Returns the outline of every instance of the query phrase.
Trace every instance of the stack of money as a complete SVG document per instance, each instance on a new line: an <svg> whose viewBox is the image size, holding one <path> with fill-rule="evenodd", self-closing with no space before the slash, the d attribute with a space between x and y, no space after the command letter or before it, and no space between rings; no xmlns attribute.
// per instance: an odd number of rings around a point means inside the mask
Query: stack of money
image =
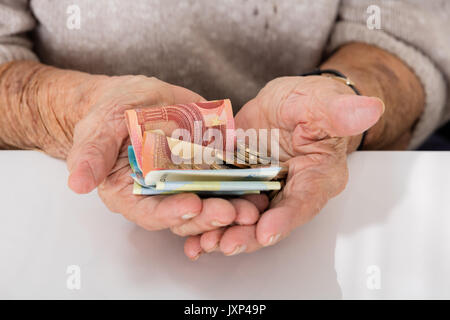
<svg viewBox="0 0 450 320"><path fill-rule="evenodd" d="M185 192L193 192L204 195L232 195L255 194L262 192L275 192L281 189L287 168L278 164L273 166L271 156L261 154L256 150L252 149L245 143L237 142L231 104L229 100L212 101L128 110L125 113L131 144L128 148L128 155L134 181L133 194L145 195L167 194Z"/></svg>

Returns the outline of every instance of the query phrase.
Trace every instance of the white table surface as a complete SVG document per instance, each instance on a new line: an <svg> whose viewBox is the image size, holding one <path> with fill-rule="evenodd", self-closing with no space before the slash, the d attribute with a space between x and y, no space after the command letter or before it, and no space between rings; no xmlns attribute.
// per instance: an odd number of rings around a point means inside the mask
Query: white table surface
<svg viewBox="0 0 450 320"><path fill-rule="evenodd" d="M202 257L194 263L183 256L183 240L167 231L149 232L108 211L95 192L82 196L74 194L68 189L65 163L34 151L0 151L0 168L0 298L36 298L89 299L93 298L206 299L229 299L374 298L450 298L450 152L359 152L349 157L350 181L345 191L330 202L314 221L298 229L287 239L275 246L250 254L226 257L218 253ZM75 264L80 267L81 288L76 291L67 288L67 267Z"/></svg>

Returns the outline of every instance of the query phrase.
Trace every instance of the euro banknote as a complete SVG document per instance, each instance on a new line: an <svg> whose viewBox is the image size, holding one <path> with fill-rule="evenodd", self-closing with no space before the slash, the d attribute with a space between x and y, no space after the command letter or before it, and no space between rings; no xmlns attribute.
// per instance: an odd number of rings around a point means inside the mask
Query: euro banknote
<svg viewBox="0 0 450 320"><path fill-rule="evenodd" d="M191 142L196 143L195 138L200 137L198 144L205 146L211 143L212 136L208 138L208 132L214 132L207 129L214 129L218 130L223 138L223 148L226 149L226 143L233 138L229 136L233 133L234 125L234 120L230 99L221 100L164 106L133 109L125 111L125 115L131 142L136 155L138 166L142 168L143 153L142 155L144 136L145 132L156 130L160 131L167 136L171 136L174 130L184 130L189 133ZM146 154L146 158L153 159L155 167L159 162L158 153Z"/></svg>
<svg viewBox="0 0 450 320"><path fill-rule="evenodd" d="M213 101L181 105L153 107L127 110L125 114L131 142L128 148L128 155L134 181L133 193L143 195L169 194L183 192L193 192L208 196L224 196L249 194L279 190L282 186L282 181L287 172L287 167L280 165L270 166L270 157L251 150L246 146L236 142L234 121L230 100L218 100Z"/></svg>
<svg viewBox="0 0 450 320"><path fill-rule="evenodd" d="M269 181L284 176L282 167L264 167L258 168L236 169L200 170L156 170L149 173L145 178L137 165L136 158L132 146L128 146L128 153L130 165L133 172L131 176L134 180L133 194L148 195L168 194L182 192L194 192L206 195L233 195L258 194L262 191L279 190L281 185L279 181Z"/></svg>

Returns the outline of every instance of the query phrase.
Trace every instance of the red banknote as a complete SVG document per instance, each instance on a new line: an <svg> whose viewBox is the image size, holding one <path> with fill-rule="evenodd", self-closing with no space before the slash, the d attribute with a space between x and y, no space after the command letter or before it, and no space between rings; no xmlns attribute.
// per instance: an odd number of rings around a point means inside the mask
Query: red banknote
<svg viewBox="0 0 450 320"><path fill-rule="evenodd" d="M147 154L143 154L144 138L144 133L157 130L167 137L173 137L174 131L188 133L191 143L200 144L203 146L221 145L224 151L227 150L227 143L233 139L234 121L231 103L228 99L221 100L162 106L128 110L125 113L126 118L131 141L139 167L142 169L143 165L143 158ZM223 141L213 141L219 137ZM159 144L154 145L159 147L163 141L159 141ZM160 139L157 136L150 139ZM147 142L147 147L150 147Z"/></svg>

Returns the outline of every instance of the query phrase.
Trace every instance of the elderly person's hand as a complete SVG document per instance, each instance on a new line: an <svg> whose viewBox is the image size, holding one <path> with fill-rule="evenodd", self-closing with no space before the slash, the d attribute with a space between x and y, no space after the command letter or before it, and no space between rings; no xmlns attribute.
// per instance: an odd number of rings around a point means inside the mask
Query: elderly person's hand
<svg viewBox="0 0 450 320"><path fill-rule="evenodd" d="M95 75L50 67L32 61L16 61L0 67L0 74L3 80L0 84L4 94L0 96L1 105L9 106L9 111L0 122L0 145L6 147L41 150L55 157L66 159L70 175L68 183L70 188L78 193L87 193L98 187L98 193L110 210L121 214L143 227L150 230L172 228L175 233L185 236L212 230L236 221L242 224L254 224L258 217L258 210L251 201L240 199L230 201L219 198L200 199L196 194L188 193L166 196L138 196L132 194L132 180L126 152L127 147L130 143L124 117L124 109L195 102L203 98L197 94L184 88L166 83L157 79L143 76L122 76L112 77Z"/></svg>
<svg viewBox="0 0 450 320"><path fill-rule="evenodd" d="M330 198L340 193L344 188L348 179L347 162L347 154L355 150L360 144L363 132L371 127L365 143L370 148L403 148L407 145L413 122L418 118L423 107L424 96L421 85L414 73L396 57L376 47L356 43L347 45L333 55L322 67L339 70L355 81L359 89L365 96L358 96L352 89L342 82L325 76L291 77L279 78L268 83L255 98L247 103L236 116L237 127L248 128L280 128L280 160L287 162L289 169L286 184L279 194L271 202L267 209L259 203L258 208L263 212L257 224L252 226L243 226L237 225L208 232L188 238L185 243L185 254L189 257L205 252L220 251L227 255L253 251L265 246L272 245L287 236L292 230L308 221L318 213ZM379 120L384 111L383 100L389 107L385 115Z"/></svg>
<svg viewBox="0 0 450 320"><path fill-rule="evenodd" d="M130 176L131 170L128 162L127 148L130 143L124 117L124 110L131 108L194 102L201 100L200 96L184 88L168 84L157 79L140 76L127 76L123 77L106 77L98 81L90 94L91 106L85 117L76 124L73 139L73 145L67 157L67 165L70 172L69 187L77 193L86 193L98 186L98 194L111 211L121 213L128 219L149 230L171 228L174 233L185 236L216 229L236 221L246 224L254 224L258 217L258 211L253 203L243 199L228 200L217 198L200 199L195 193L185 193L173 195L141 196L132 194L133 181Z"/></svg>
<svg viewBox="0 0 450 320"><path fill-rule="evenodd" d="M186 244L186 251L188 255L200 246L205 251L209 251L220 242L220 250L228 255L243 252L251 252L263 246L271 245L285 237L295 228L309 221L325 204L330 198L341 192L346 184L348 175L347 170L346 155L357 147L361 139L360 134L377 122L384 110L383 102L377 98L358 96L346 85L333 79L321 76L287 77L275 79L267 84L254 99L248 102L239 112L236 117L236 126L243 129L276 128L280 130L280 162L286 162L289 168L286 184L278 195L271 202L268 210L264 212L256 225L250 226L233 226L226 229L212 231L196 237L191 237Z"/></svg>

